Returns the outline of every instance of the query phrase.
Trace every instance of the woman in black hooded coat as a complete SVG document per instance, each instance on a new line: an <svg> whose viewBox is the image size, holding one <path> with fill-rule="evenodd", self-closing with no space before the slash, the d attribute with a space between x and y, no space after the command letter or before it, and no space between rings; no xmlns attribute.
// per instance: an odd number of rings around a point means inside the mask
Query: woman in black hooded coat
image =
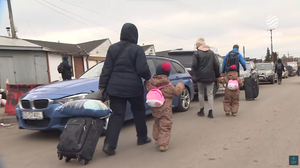
<svg viewBox="0 0 300 168"><path fill-rule="evenodd" d="M284 66L281 59L278 59L278 60L275 66L275 73L277 73L278 80L278 84L281 85L282 81L282 72L285 72L284 67Z"/></svg>
<svg viewBox="0 0 300 168"><path fill-rule="evenodd" d="M137 145L143 145L151 142L151 139L147 136L148 132L146 122L146 112L143 83L141 78L148 80L151 78L151 74L143 48L137 44L138 40L138 31L136 26L131 23L125 23L122 28L121 33L120 42L111 45L108 50L100 78L99 83L99 89L106 89L110 99L110 106L113 112L109 120L106 136L104 143L103 151L109 155L114 155L116 149L120 131L123 123L126 112L127 100L131 105L131 109L135 123L137 135ZM117 60L118 53L121 57Z"/></svg>

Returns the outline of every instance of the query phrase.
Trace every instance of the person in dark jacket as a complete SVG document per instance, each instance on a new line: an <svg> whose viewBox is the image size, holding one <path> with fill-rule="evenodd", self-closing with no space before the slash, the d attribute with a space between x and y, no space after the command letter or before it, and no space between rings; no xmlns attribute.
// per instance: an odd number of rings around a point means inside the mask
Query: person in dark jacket
<svg viewBox="0 0 300 168"><path fill-rule="evenodd" d="M131 23L125 23L122 28L121 33L120 41L114 44L109 47L99 81L99 89L105 89L110 98L110 106L113 112L110 118L104 143L103 150L107 155L114 155L118 140L120 131L125 117L127 100L131 105L131 111L132 111L135 123L137 135L137 144L141 145L152 142L151 140L147 135L146 116L145 114L146 110L145 106L144 89L143 83L141 78L145 79L145 82L151 78L151 74L149 68L144 51L141 46L137 45L138 39L138 31L135 25ZM118 60L116 60L117 55L121 52L124 47L126 47L121 54Z"/></svg>
<svg viewBox="0 0 300 168"><path fill-rule="evenodd" d="M240 66L239 68L240 64L241 64L245 72L247 69L245 59L243 57L239 52L239 46L237 44L233 46L233 50L232 50L227 54L223 60L222 68L222 72L223 74L225 73L227 74L229 70L231 65L227 65L228 61L229 54L230 55L236 55L236 60L237 60L235 65L237 66L236 71L238 72L238 76L241 76L239 75L240 73Z"/></svg>
<svg viewBox="0 0 300 168"><path fill-rule="evenodd" d="M208 116L209 118L213 118L213 94L214 84L218 77L220 77L220 72L219 65L213 51L211 51L209 46L205 45L205 41L204 38L199 38L196 42L197 51L195 52L193 57L192 66L193 72L197 82L198 88L198 97L200 105L200 110L197 114L200 116L204 116L204 91L205 87L207 89L207 93L209 108L209 112Z"/></svg>
<svg viewBox="0 0 300 168"><path fill-rule="evenodd" d="M63 63L62 61L63 65L63 70L62 77L64 81L67 80L71 80L72 73L71 71L72 67L73 66L69 65L68 61L68 57L66 56L63 57Z"/></svg>
<svg viewBox="0 0 300 168"><path fill-rule="evenodd" d="M278 81L278 85L281 85L282 83L282 73L285 72L284 66L281 59L278 59L276 64L275 67L275 73L277 73Z"/></svg>

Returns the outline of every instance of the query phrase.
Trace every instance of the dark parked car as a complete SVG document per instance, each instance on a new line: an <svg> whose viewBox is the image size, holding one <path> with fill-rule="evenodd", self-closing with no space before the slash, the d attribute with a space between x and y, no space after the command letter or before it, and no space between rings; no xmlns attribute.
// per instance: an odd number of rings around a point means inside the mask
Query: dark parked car
<svg viewBox="0 0 300 168"><path fill-rule="evenodd" d="M100 62L81 75L78 79L53 83L35 88L21 96L19 103L15 108L19 126L20 129L43 130L49 130L54 129L63 130L67 121L70 118L55 111L55 109L66 102L84 98L91 90L96 91L98 88L99 77L102 71L104 62ZM180 96L174 97L172 107L178 111L186 111L189 109L191 100L194 98L194 89L192 80L190 74L185 70L184 66L175 60L163 57L155 56L147 56L147 60L152 76L156 70L156 66L163 62L167 61L172 65L169 78L172 85L176 85L180 82L184 82L185 86L184 90ZM131 111L130 104L128 104L124 120L129 120L133 118L133 115ZM146 103L146 115L151 114L151 109ZM107 118L106 127L109 120Z"/></svg>
<svg viewBox="0 0 300 168"><path fill-rule="evenodd" d="M192 76L193 76L192 67L193 53L194 55L195 50L183 51L185 50L175 50L168 52L167 58L168 57L169 57L178 61L183 65L185 66L185 67L191 75ZM215 98L215 96L218 91L222 91L225 90L224 87L224 85L220 84L217 81L216 83L215 81L213 94ZM220 74L222 70L222 68L223 58L219 55L217 54L215 54L215 56L220 66ZM198 91L198 88L196 82L193 77L193 79L195 92L197 95ZM206 90L205 93L205 100L207 100Z"/></svg>
<svg viewBox="0 0 300 168"><path fill-rule="evenodd" d="M285 70L288 71L288 76L292 77L296 75L295 74L293 67L288 65L289 66L285 66Z"/></svg>

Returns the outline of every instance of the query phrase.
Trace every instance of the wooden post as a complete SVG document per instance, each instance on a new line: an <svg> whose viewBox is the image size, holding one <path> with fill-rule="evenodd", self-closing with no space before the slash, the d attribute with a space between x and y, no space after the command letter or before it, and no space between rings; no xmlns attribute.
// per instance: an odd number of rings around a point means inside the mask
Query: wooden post
<svg viewBox="0 0 300 168"><path fill-rule="evenodd" d="M12 11L11 4L10 0L7 0L9 14L10 24L11 28L12 38L17 38L16 33L15 27L14 24L13 15Z"/></svg>

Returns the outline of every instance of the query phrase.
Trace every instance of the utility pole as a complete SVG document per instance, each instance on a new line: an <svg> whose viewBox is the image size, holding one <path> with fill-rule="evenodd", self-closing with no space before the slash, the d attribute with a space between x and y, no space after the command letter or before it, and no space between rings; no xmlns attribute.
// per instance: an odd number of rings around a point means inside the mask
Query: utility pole
<svg viewBox="0 0 300 168"><path fill-rule="evenodd" d="M9 15L11 30L12 38L17 38L16 33L16 32L13 19L13 15L12 11L11 4L10 0L7 0Z"/></svg>
<svg viewBox="0 0 300 168"><path fill-rule="evenodd" d="M269 29L269 30L271 34L271 58L272 62L274 62L273 57L273 48L272 35L272 31L275 29Z"/></svg>
<svg viewBox="0 0 300 168"><path fill-rule="evenodd" d="M245 46L243 46L243 55L245 59Z"/></svg>

